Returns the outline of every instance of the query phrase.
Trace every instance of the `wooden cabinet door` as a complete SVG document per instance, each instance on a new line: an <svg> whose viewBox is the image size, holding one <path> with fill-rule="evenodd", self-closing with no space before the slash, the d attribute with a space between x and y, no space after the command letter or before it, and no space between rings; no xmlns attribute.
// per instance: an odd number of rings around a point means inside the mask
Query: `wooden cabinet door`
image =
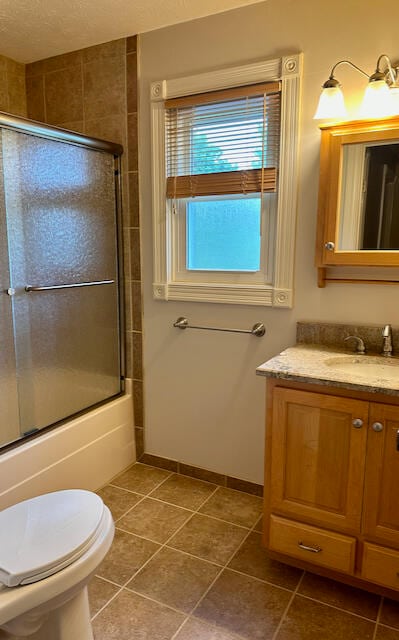
<svg viewBox="0 0 399 640"><path fill-rule="evenodd" d="M289 516L298 520L353 533L360 531L364 480L368 411L369 404L364 401L276 387L273 393L273 402L271 466L271 510L275 513Z"/></svg>
<svg viewBox="0 0 399 640"><path fill-rule="evenodd" d="M364 531L366 536L375 539L379 542L395 546L399 546L399 407L373 403L370 407L366 464L365 497L364 508Z"/></svg>

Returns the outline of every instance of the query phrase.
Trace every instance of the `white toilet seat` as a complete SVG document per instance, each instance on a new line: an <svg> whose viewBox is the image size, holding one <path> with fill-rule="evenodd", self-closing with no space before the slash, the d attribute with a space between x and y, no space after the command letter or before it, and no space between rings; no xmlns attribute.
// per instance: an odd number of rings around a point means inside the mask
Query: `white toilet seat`
<svg viewBox="0 0 399 640"><path fill-rule="evenodd" d="M93 640L87 596L87 585L96 572L111 546L114 535L114 523L108 507L104 505L103 515L98 530L98 534L86 552L62 570L56 572L46 578L33 583L10 588L0 584L0 634L4 630L14 636L28 636L33 633L36 640L77 640Z"/></svg>
<svg viewBox="0 0 399 640"><path fill-rule="evenodd" d="M0 582L7 587L30 584L44 579L72 564L90 549L101 532L105 507L100 497L91 492L82 490L66 490L47 494L19 503L0 512Z"/></svg>

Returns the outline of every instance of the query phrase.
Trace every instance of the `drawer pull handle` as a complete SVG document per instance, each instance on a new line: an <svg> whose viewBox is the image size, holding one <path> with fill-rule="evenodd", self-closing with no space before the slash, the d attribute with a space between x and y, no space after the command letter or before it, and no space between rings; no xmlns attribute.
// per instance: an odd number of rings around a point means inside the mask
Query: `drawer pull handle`
<svg viewBox="0 0 399 640"><path fill-rule="evenodd" d="M399 453L399 428L396 432L396 451L398 451Z"/></svg>
<svg viewBox="0 0 399 640"><path fill-rule="evenodd" d="M301 541L299 541L298 544L299 547L304 550L307 551L314 553L318 553L322 551L322 548L317 545L314 545L310 546L306 545Z"/></svg>

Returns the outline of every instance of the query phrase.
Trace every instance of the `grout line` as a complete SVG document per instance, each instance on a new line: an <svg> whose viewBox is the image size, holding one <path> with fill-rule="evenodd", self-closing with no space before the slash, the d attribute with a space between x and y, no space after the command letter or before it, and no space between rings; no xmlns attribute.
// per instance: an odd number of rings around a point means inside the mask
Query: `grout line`
<svg viewBox="0 0 399 640"><path fill-rule="evenodd" d="M223 519L213 515L211 515L207 513L199 511L195 512L201 516L207 517L211 519L219 521L230 525L239 528L252 532L254 530L253 527L257 524L249 526L241 525L231 521Z"/></svg>
<svg viewBox="0 0 399 640"><path fill-rule="evenodd" d="M91 621L94 621L97 616L123 591L123 587L119 587L118 591L98 610L94 616L92 616Z"/></svg>
<svg viewBox="0 0 399 640"><path fill-rule="evenodd" d="M113 581L98 574L95 574L94 578L95 577L112 585L118 587L118 589L122 588L121 585Z"/></svg>
<svg viewBox="0 0 399 640"><path fill-rule="evenodd" d="M84 133L86 130L86 119L85 98L85 91L84 72L84 68L83 55L81 55L80 60L81 85L82 95L82 113L83 127Z"/></svg>
<svg viewBox="0 0 399 640"><path fill-rule="evenodd" d="M301 593L302 594L298 594L300 597L326 606L344 613L346 613L366 621L376 623L376 620L374 620L365 616L343 608L317 599Z"/></svg>
<svg viewBox="0 0 399 640"><path fill-rule="evenodd" d="M129 582L140 572L144 569L149 562L165 547L166 547L167 543L173 536L174 535L183 528L186 523L190 520L192 516L187 520L170 536L168 538L163 544L157 543L161 545L159 547L151 556L139 569L135 571L131 577L125 582L123 586L126 587ZM134 535L136 534L132 534L130 535Z"/></svg>
<svg viewBox="0 0 399 640"><path fill-rule="evenodd" d="M285 609L282 615L275 631L272 637L272 640L276 639L283 623L286 618L287 615L290 607L298 591L303 579L305 575L305 571L304 570L294 591L293 592Z"/></svg>
<svg viewBox="0 0 399 640"><path fill-rule="evenodd" d="M224 568L231 572L236 573L243 576L247 578L249 577L254 580L261 583L262 584L266 584L273 587L292 593L292 589L279 585L274 582L272 582L265 580L244 572L238 570L231 567L227 565ZM237 549L236 552L237 553L239 549Z"/></svg>
<svg viewBox="0 0 399 640"><path fill-rule="evenodd" d="M192 616L199 606L221 575L238 551L246 541L250 534L253 530L256 523L251 527L241 542L228 558L226 562L221 568L221 569L216 576L197 603L194 608L189 612Z"/></svg>
<svg viewBox="0 0 399 640"><path fill-rule="evenodd" d="M180 614L187 615L187 612L177 608L169 604L167 604L148 595L148 594L137 591L134 589L125 585L121 590L128 591L129 593L133 593L138 596L150 601L163 607L166 607Z"/></svg>
<svg viewBox="0 0 399 640"><path fill-rule="evenodd" d="M139 493L124 489L125 490L140 496L142 498L114 521L118 522L137 506L146 498L150 498L152 500L166 504L173 507L187 511L191 513L206 517L246 530L255 531L255 533L262 533L254 529L263 515L259 517L255 524L248 526L243 525L211 515L205 512L200 511L206 503L216 492L220 488L217 485L215 489L196 510L173 503L155 497L151 494L158 488L158 486L148 494L139 494ZM122 488L115 485L110 485L116 488Z"/></svg>
<svg viewBox="0 0 399 640"><path fill-rule="evenodd" d="M382 597L381 596L380 601L377 615L376 622L376 623L372 640L376 640L378 628L380 621L383 606L384 598Z"/></svg>
<svg viewBox="0 0 399 640"><path fill-rule="evenodd" d="M182 628L190 619L204 624L212 629L212 630L223 633L223 635L227 635L233 640L252 640L245 636L240 635L214 623L209 622L201 619L194 616L189 615L183 622L179 627L175 633L169 640L174 640L177 638L178 634ZM214 636L212 633L212 639Z"/></svg>
<svg viewBox="0 0 399 640"><path fill-rule="evenodd" d="M185 624L189 619L189 616L186 616L185 618L179 626L176 631L172 636L170 639L170 640L174 640L178 635L181 630Z"/></svg>
<svg viewBox="0 0 399 640"><path fill-rule="evenodd" d="M384 623L380 623L379 622L378 627L387 628L387 629L395 631L397 634L399 630L398 627L393 627Z"/></svg>

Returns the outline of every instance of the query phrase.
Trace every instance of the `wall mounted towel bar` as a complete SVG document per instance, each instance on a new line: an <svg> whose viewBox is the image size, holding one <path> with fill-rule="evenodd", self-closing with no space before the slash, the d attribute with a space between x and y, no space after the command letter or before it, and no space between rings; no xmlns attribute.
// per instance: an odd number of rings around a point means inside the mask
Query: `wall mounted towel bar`
<svg viewBox="0 0 399 640"><path fill-rule="evenodd" d="M224 331L229 332L251 334L257 337L262 337L267 332L263 323L258 323L254 324L252 328L248 330L235 329L229 328L202 326L191 325L186 317L179 317L173 324L174 327L178 328L183 330L188 328L193 329L207 330L216 331Z"/></svg>

